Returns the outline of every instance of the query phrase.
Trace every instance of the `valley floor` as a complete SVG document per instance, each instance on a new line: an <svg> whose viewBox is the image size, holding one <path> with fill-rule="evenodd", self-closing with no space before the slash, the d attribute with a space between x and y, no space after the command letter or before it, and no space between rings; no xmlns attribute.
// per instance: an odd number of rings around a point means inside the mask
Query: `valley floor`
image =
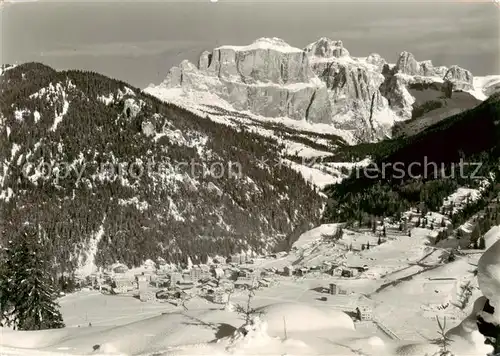
<svg viewBox="0 0 500 356"><path fill-rule="evenodd" d="M436 316L448 318L448 328L456 326L471 312L472 302L481 295L473 273L480 253L461 254L454 262L446 263L447 251L429 243L435 232L421 228L413 228L411 237L391 228L382 243L377 245L377 237L369 231L344 231L343 238L335 242L328 239L329 234L337 228L336 223L319 227L303 235L285 257L256 259L251 267L261 269L274 267L279 270L286 266L307 267L321 266L324 262L334 262L353 267L364 266L366 271L353 278L336 277L319 272L310 272L302 277L273 276L271 286L257 290L250 304L266 325L245 337L238 336L237 329L245 323L241 314L200 297L195 297L186 303L187 310L169 303L153 302L142 302L130 296L105 295L95 291L82 291L60 298L61 310L67 327L65 329L35 332L18 332L2 330L0 341L0 356L75 355L102 355L247 354L357 354L350 348L362 349L370 355L411 354L422 354L422 349L437 347L427 341L437 337ZM353 313L357 307L365 307L372 311L374 319L355 323L344 313ZM238 289L231 297L231 305L246 305L248 292ZM471 300L462 303L462 286L470 281L472 288ZM345 291L346 295L331 295L326 292L332 282ZM271 347L265 352L259 349L262 343ZM361 250L360 245L370 243L370 249ZM407 346L416 350L409 353Z"/></svg>

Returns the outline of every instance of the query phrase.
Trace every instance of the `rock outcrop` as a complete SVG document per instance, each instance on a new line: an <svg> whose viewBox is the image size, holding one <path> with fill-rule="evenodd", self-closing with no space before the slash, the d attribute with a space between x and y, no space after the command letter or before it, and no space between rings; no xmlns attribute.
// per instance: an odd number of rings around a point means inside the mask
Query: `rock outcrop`
<svg viewBox="0 0 500 356"><path fill-rule="evenodd" d="M411 75L420 75L421 71L420 64L416 61L415 57L410 53L405 51L400 54L395 66L396 72Z"/></svg>
<svg viewBox="0 0 500 356"><path fill-rule="evenodd" d="M454 65L448 69L443 77L444 81L449 81L453 86L453 90L474 90L473 80L473 76L471 72L456 65Z"/></svg>
<svg viewBox="0 0 500 356"><path fill-rule="evenodd" d="M380 73L382 73L383 70L385 65L387 65L387 63L385 59L381 57L378 53L372 53L366 58L366 62L375 66Z"/></svg>
<svg viewBox="0 0 500 356"><path fill-rule="evenodd" d="M238 110L247 110L257 114L269 117L288 117L299 120L304 119L313 123L331 123L331 111L326 86L314 75L309 64L308 58L302 50L292 47L283 41L276 38L270 39L262 38L247 46L224 46L214 49L212 53L203 52L199 61L198 67L187 61L183 61L179 66L171 69L163 85L169 87L179 86L191 90L207 90L216 94L230 103Z"/></svg>
<svg viewBox="0 0 500 356"><path fill-rule="evenodd" d="M414 98L408 88L413 85L426 85L430 83L443 83L452 90L469 91L474 89L474 78L470 72L457 66L450 67L436 66L430 61L417 61L411 52L401 52L395 64L391 65L377 53L373 53L364 58L352 57L341 41L323 37L302 49L296 48L277 38L262 38L247 46L222 46L202 53L197 64L184 61L177 67L171 69L161 87L168 88L180 88L184 90L210 92L225 100L237 110L247 111L267 117L287 117L312 123L332 124L339 129L347 131L359 141L371 141L390 136L394 123L412 118Z"/></svg>
<svg viewBox="0 0 500 356"><path fill-rule="evenodd" d="M404 120L411 118L412 106L414 102L414 98L410 94L407 88L412 77L410 77L391 71L385 75L385 79L380 88L382 95L388 100L388 104L390 108L396 115Z"/></svg>
<svg viewBox="0 0 500 356"><path fill-rule="evenodd" d="M344 49L341 41L332 41L323 38L318 41L307 46L304 51L309 54L312 71L327 85L329 98L332 106L332 113L335 120L334 125L341 129L353 131L358 140L365 141L384 137L390 132L395 116L390 113L387 99L380 92L379 88L385 79L381 71L387 62L377 54L372 54L365 59L359 59L349 56L348 51Z"/></svg>
<svg viewBox="0 0 500 356"><path fill-rule="evenodd" d="M313 56L321 58L332 58L330 57L338 58L342 57L349 56L348 50L343 47L343 43L339 40L335 41L328 38L323 37L317 41L308 45L304 50L309 56Z"/></svg>
<svg viewBox="0 0 500 356"><path fill-rule="evenodd" d="M442 78L446 74L447 68L442 66L438 67L434 67L433 62L429 60L418 62L412 53L406 51L402 51L399 56L395 66L395 72L413 76L438 77Z"/></svg>
<svg viewBox="0 0 500 356"><path fill-rule="evenodd" d="M400 55L395 67L395 73L399 73L411 76L435 78L434 80L448 81L451 85L453 90L473 90L473 76L469 71L458 66L454 65L449 68L442 66L435 68L430 60L419 62L416 60L412 53L404 51ZM417 82L420 78L415 78Z"/></svg>

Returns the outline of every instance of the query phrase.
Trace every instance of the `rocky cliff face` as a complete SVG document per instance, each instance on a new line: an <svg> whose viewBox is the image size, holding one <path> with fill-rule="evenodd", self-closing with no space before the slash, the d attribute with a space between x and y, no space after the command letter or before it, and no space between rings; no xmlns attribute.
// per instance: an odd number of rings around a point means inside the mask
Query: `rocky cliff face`
<svg viewBox="0 0 500 356"><path fill-rule="evenodd" d="M343 47L343 42L339 40L340 41L335 41L328 38L323 37L317 41L307 46L304 50L309 56L313 56L323 58L328 58L333 57L337 58L350 56L348 50Z"/></svg>
<svg viewBox="0 0 500 356"><path fill-rule="evenodd" d="M471 72L458 66L454 65L447 70L443 78L445 81L450 82L454 90L471 90L474 88L473 81L473 76Z"/></svg>
<svg viewBox="0 0 500 356"><path fill-rule="evenodd" d="M369 141L383 137L389 133L392 126L397 118L388 111L388 100L381 95L379 88L384 81L382 71L385 60L377 54L372 54L365 59L352 58L341 42L322 38L303 49L309 55L312 71L327 85L329 100L332 107L332 113L335 125L342 129L350 130L359 141Z"/></svg>
<svg viewBox="0 0 500 356"><path fill-rule="evenodd" d="M443 77L448 69L442 66L438 67L434 67L430 60L419 62L416 60L412 53L406 51L400 52L400 54L395 67L395 72L414 76L437 77Z"/></svg>
<svg viewBox="0 0 500 356"><path fill-rule="evenodd" d="M470 91L474 89L473 84L473 76L469 71L458 66L453 66L449 68L443 66L435 67L430 60L418 62L411 53L404 51L400 54L395 66L390 68L387 64L383 71L385 77L385 81L380 87L381 93L388 99L391 110L404 120L411 119L414 108L415 98L410 92L408 88L412 86L428 86L433 83L444 83L446 88L448 86L450 91ZM445 94L443 91L443 96L452 94Z"/></svg>
<svg viewBox="0 0 500 356"><path fill-rule="evenodd" d="M286 117L314 124L329 124L347 132L358 141L374 141L390 135L392 127L398 122L411 119L415 99L407 88L412 84L444 83L452 90L473 91L474 78L468 70L455 66L450 67L436 66L430 61L417 61L411 53L405 51L400 54L395 64L391 65L378 54L373 53L364 58L352 57L341 41L321 38L302 49L294 48L278 38L262 38L247 46L223 46L202 54L197 65L185 61L170 70L166 79L159 87L166 89L180 88L184 91L201 91L213 93L233 106L236 110L247 111L267 117Z"/></svg>
<svg viewBox="0 0 500 356"><path fill-rule="evenodd" d="M298 120L304 119L313 123L331 123L331 110L325 85L314 75L309 64L308 58L304 51L290 46L282 40L274 38L270 39L262 38L247 46L225 46L214 49L212 53L204 52L200 58L198 67L187 61L183 61L179 66L171 69L163 85L169 87L179 86L191 90L209 90L229 102L238 110L247 110L266 117L288 117Z"/></svg>
<svg viewBox="0 0 500 356"><path fill-rule="evenodd" d="M427 77L433 78L436 81L449 81L454 90L473 90L473 75L467 70L455 65L448 68L444 66L434 67L430 60L418 62L411 53L405 51L400 54L395 67L395 72L412 76Z"/></svg>

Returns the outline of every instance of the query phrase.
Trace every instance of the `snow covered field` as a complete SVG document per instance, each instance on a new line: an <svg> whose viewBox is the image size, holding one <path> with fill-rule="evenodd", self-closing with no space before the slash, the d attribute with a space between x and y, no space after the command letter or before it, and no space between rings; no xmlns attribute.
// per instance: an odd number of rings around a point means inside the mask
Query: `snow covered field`
<svg viewBox="0 0 500 356"><path fill-rule="evenodd" d="M447 251L429 244L434 232L424 228L414 228L410 237L394 229L389 229L379 245L376 237L369 231L344 231L341 239L334 241L333 236L340 225L326 224L303 234L289 253L280 257L256 259L252 267L259 269L293 266L297 268L311 268L333 263L348 267L364 267L365 271L354 277L333 276L319 271L306 273L303 277L272 276L273 283L269 287L256 290L250 306L254 309L251 321L242 329L245 323L244 315L233 310L236 305L246 305L248 294L245 290L236 291L231 298L230 307L213 303L201 297L195 297L186 303L187 310L167 303L155 302L142 302L130 296L105 295L95 291L82 291L60 298L61 311L67 327L63 329L33 332L19 332L2 329L0 333L0 356L71 355L342 355L366 354L371 355L431 355L438 351L438 346L429 341L437 336L436 316L447 317L449 327L455 338L452 348L456 355L485 355L488 351L467 316L473 311L473 302L482 295L473 272L482 254L469 254L458 256L455 261L446 263ZM498 290L498 280L494 279L499 262L486 256L480 283L491 296ZM369 308L373 314L373 321L356 322L347 314L355 311L357 307ZM462 286L468 283L471 287L470 301L461 304ZM346 293L334 295L324 293L330 283L334 283ZM500 246L500 242L494 243L491 236L493 255ZM371 248L362 250L359 246L368 244Z"/></svg>

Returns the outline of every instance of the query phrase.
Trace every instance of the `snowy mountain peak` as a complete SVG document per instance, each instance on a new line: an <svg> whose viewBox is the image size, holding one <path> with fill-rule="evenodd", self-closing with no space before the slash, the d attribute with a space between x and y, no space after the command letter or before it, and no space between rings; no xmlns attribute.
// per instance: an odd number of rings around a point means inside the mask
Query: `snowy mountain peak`
<svg viewBox="0 0 500 356"><path fill-rule="evenodd" d="M431 60L417 61L413 54L404 50L400 54L395 67L395 72L411 76L428 77L437 82L449 81L451 83L454 90L473 90L473 75L466 69L462 68L457 65L453 65L449 68L444 66L435 67Z"/></svg>
<svg viewBox="0 0 500 356"><path fill-rule="evenodd" d="M367 57L366 57L365 61L368 63L376 66L381 73L383 68L387 63L386 60L379 54L377 53L372 53Z"/></svg>
<svg viewBox="0 0 500 356"><path fill-rule="evenodd" d="M415 76L438 77L443 78L447 70L447 67L433 67L432 61L428 60L419 62L416 59L413 54L407 51L400 52L400 54L396 63L395 71L399 73Z"/></svg>
<svg viewBox="0 0 500 356"><path fill-rule="evenodd" d="M314 56L324 58L328 58L333 57L338 58L346 56L349 56L349 51L343 47L343 42L340 40L334 40L324 37L312 43L305 47L304 51L310 56Z"/></svg>
<svg viewBox="0 0 500 356"><path fill-rule="evenodd" d="M263 37L256 40L249 45L243 46L239 46L227 45L216 48L215 50L221 50L228 49L240 52L241 51L268 50L283 52L299 53L303 51L298 48L293 47L286 42L282 39L275 37L271 38Z"/></svg>
<svg viewBox="0 0 500 356"><path fill-rule="evenodd" d="M445 80L452 82L455 88L461 90L472 90L474 86L473 87L474 80L472 73L469 71L456 65L453 65L448 69L443 78Z"/></svg>
<svg viewBox="0 0 500 356"><path fill-rule="evenodd" d="M202 53L196 65L186 60L170 70L164 82L146 89L152 95L177 103L184 102L187 96L195 98L190 107L199 106L195 99L208 94L214 96L212 102L222 103L224 108L270 118L287 118L313 125L322 124L330 125L344 137L353 137L355 142L373 141L392 136L394 127L401 122L414 118L414 113L427 97L441 97L445 87L455 91L466 91L479 100L484 100L498 85L489 80L491 90L484 91L480 84L487 81L476 81L469 71L458 66L434 66L430 60L418 61L413 54L407 51L401 52L396 63L390 66L378 52L359 58L351 56L342 41L323 37L301 49L292 46L281 39L264 37L244 46L225 45ZM440 109L437 121L445 118L449 111L450 115L458 113L453 106L446 104L449 109ZM419 94L423 90L431 91L427 95ZM428 119L427 126L434 121Z"/></svg>
<svg viewBox="0 0 500 356"><path fill-rule="evenodd" d="M306 55L302 50L292 47L282 40L277 38L261 38L246 46L224 46L216 48L211 52L205 51L200 57L198 66L184 60L178 67L173 67L169 72L166 79L159 87L163 89L181 88L185 92L197 91L202 92L211 92L232 105L236 110L247 111L269 117L285 117L319 123L330 123L331 113L325 84L320 81L311 69ZM146 89L153 93L159 92L154 87Z"/></svg>

